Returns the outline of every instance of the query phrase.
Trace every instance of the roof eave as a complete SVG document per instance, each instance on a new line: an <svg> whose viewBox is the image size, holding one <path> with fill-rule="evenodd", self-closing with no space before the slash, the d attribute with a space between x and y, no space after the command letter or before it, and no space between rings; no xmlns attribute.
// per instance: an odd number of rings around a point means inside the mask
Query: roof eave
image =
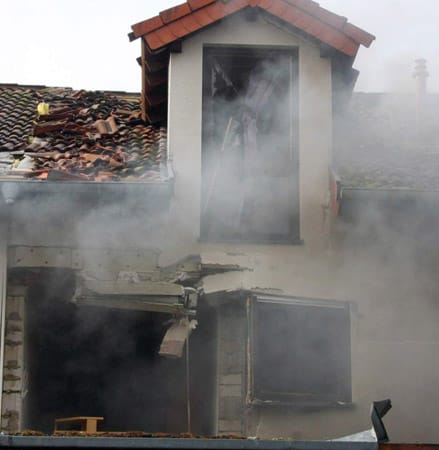
<svg viewBox="0 0 439 450"><path fill-rule="evenodd" d="M317 3L304 0L279 0L279 4L273 5L273 1L261 0L232 0L226 4L222 3L219 11L215 10L215 14L210 14L210 20L204 22L209 15L208 11L217 5L216 0L192 0L161 12L159 15L133 25L129 36L131 40L143 37L149 48L153 51L162 49L170 45L174 40L183 39L213 23L246 7L256 7L282 19L285 14L279 14L281 10L287 12L292 21L296 18L298 28L305 22L313 23L314 27L303 25L303 30L349 56L355 56L360 45L369 47L375 38L373 35L348 22L346 18L337 15L320 7ZM195 20L192 25L186 23L190 17L203 14L204 20Z"/></svg>

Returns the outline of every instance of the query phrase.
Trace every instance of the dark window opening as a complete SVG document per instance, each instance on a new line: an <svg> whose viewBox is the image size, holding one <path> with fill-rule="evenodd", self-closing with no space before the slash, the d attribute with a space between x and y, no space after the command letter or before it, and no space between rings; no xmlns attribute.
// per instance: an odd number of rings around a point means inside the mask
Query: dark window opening
<svg viewBox="0 0 439 450"><path fill-rule="evenodd" d="M253 394L254 400L273 401L301 404L326 402L330 403L351 401L350 345L350 316L349 305L343 302L313 301L298 299L267 298L255 298L253 313Z"/></svg>
<svg viewBox="0 0 439 450"><path fill-rule="evenodd" d="M205 47L203 58L203 121L201 233L203 239L212 240L290 242L299 240L298 158L297 141L297 52L293 50L247 47Z"/></svg>
<svg viewBox="0 0 439 450"><path fill-rule="evenodd" d="M135 431L181 433L187 431L186 358L163 358L158 353L161 342L169 324L170 314L110 309L99 307L78 307L70 302L75 281L72 274L58 272L56 276L43 277L30 288L26 304L26 322L25 365L28 373L27 394L24 399L24 427L49 433L53 431L55 418L79 416L103 416L105 420L99 428L103 431ZM191 392L192 416L192 431L200 433L211 433L213 425L213 398L209 397L214 378L214 337L212 331L213 314L202 307L198 318L201 324L190 337L191 353L190 359L191 377L191 386L198 384L200 373L206 374L197 393L194 386ZM197 407L200 402L199 397L204 401L202 415ZM200 348L200 340L207 353L201 353L195 350Z"/></svg>

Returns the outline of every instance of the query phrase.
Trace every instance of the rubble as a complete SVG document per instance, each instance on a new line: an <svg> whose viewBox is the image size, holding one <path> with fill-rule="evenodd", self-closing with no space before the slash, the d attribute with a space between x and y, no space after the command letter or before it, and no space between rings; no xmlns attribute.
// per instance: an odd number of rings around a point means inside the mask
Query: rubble
<svg viewBox="0 0 439 450"><path fill-rule="evenodd" d="M186 439L235 439L244 440L248 438L237 435L223 435L207 436L190 433L168 433L160 432L130 431L123 432L113 431L105 431L93 433L87 433L84 431L65 430L61 431L57 431L53 436L76 437L101 437L124 438L157 438L161 439L163 438ZM41 437L50 435L34 430L25 430L18 433L11 433L15 436L37 436Z"/></svg>
<svg viewBox="0 0 439 450"><path fill-rule="evenodd" d="M18 178L30 178L40 180L103 181L160 181L166 178L166 128L145 124L141 119L139 95L134 95L102 92L76 91L65 88L38 88L0 87L0 104L2 111L0 118L0 175Z"/></svg>

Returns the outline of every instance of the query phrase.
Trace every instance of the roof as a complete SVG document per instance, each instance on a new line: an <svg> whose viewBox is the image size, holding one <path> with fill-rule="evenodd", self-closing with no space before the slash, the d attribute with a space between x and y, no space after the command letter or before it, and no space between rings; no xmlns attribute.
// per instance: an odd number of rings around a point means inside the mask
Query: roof
<svg viewBox="0 0 439 450"><path fill-rule="evenodd" d="M189 0L184 3L161 12L158 16L140 22L132 26L131 40L142 36L151 51L160 50L205 28L224 18L247 8L256 8L271 15L285 23L312 36L322 42L349 56L355 56L360 45L369 46L375 38L365 31L348 22L346 18L335 14L319 6L319 4L311 0Z"/></svg>
<svg viewBox="0 0 439 450"><path fill-rule="evenodd" d="M439 94L427 94L420 130L417 126L416 111L416 95L410 94L353 93L348 109L342 116L337 118L334 148L334 168L344 188L391 190L397 189L431 191L439 191L439 135L437 131L437 119L439 112Z"/></svg>
<svg viewBox="0 0 439 450"><path fill-rule="evenodd" d="M167 114L168 78L168 66L170 52L181 52L181 41L230 16L242 14L245 18L254 19L254 13L260 13L262 17L279 28L310 38L320 44L326 55L346 60L341 66L345 72L351 70L352 63L360 45L369 46L376 37L348 22L346 18L335 14L319 6L319 4L311 0L189 0L184 3L163 11L159 15L133 25L129 36L131 40L142 38L142 56L139 60L142 67L142 118L152 123L165 122ZM354 87L348 81L350 91ZM349 76L342 79L349 80Z"/></svg>
<svg viewBox="0 0 439 450"><path fill-rule="evenodd" d="M140 94L134 94L84 91L76 91L69 88L51 88L39 86L0 85L0 176L11 178L23 178L101 181L162 181L166 175L166 130L146 124L140 119ZM44 104L48 105L48 110L44 110Z"/></svg>

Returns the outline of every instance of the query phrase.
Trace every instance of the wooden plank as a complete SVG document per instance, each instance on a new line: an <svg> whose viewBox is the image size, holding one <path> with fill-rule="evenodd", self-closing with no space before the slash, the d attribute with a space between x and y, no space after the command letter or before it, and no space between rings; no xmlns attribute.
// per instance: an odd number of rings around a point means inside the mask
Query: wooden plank
<svg viewBox="0 0 439 450"><path fill-rule="evenodd" d="M175 357L180 358L182 357L185 343L190 333L190 321L186 318L184 318L179 321L172 324L165 334L164 338L163 338L159 352L159 355L169 357Z"/></svg>
<svg viewBox="0 0 439 450"><path fill-rule="evenodd" d="M81 431L85 431L88 434L93 434L97 432L97 427L98 421L103 421L105 417L96 416L98 417L92 416L78 416L74 417L62 418L55 419L55 429L54 431L55 433L63 431L58 428L59 424L73 424L77 423L80 427Z"/></svg>
<svg viewBox="0 0 439 450"><path fill-rule="evenodd" d="M142 91L141 102L142 116L142 120L146 122L147 120L147 110L146 103L145 94L148 88L147 80L145 72L148 70L146 64L146 54L147 48L145 40L141 37L141 67Z"/></svg>

